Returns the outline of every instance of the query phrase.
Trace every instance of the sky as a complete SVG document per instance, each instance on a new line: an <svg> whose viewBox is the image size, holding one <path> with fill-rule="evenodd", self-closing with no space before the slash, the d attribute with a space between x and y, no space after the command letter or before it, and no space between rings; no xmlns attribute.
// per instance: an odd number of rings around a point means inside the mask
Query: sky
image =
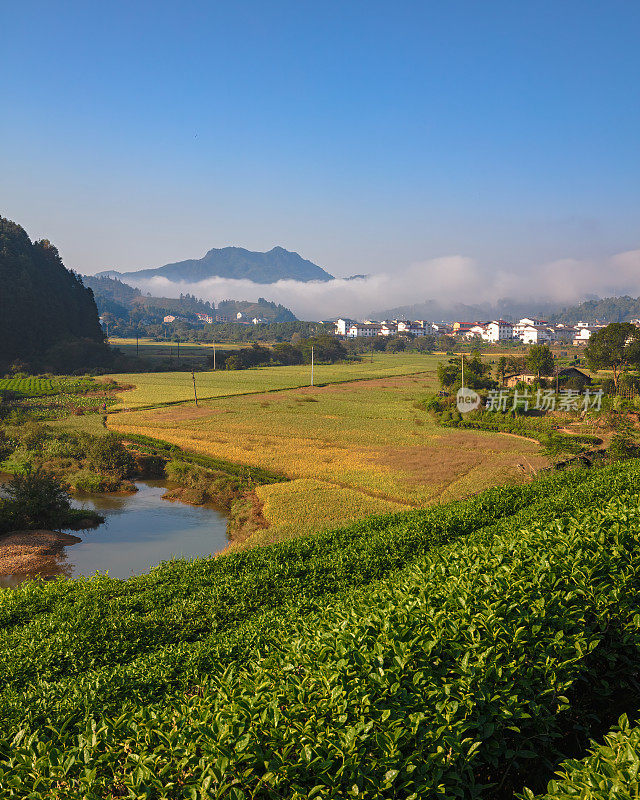
<svg viewBox="0 0 640 800"><path fill-rule="evenodd" d="M57 245L67 266L87 274L110 268L128 271L201 256L210 248L235 245L263 251L279 245L298 252L339 278L363 272L373 277L347 289L341 280L327 287L272 286L270 299L287 300L300 314L322 316L438 297L495 299L511 292L567 299L613 291L640 291L640 4L627 0L384 2L327 1L209 2L25 1L0 5L0 68L4 77L0 132L0 213L22 224L32 238L47 238ZM196 287L219 299L234 291L266 296L264 288L230 284Z"/></svg>

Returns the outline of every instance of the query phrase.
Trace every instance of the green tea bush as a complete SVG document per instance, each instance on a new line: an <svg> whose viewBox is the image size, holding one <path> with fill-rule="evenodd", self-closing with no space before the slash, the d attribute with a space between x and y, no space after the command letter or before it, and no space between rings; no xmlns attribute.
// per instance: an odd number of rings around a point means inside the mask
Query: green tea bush
<svg viewBox="0 0 640 800"><path fill-rule="evenodd" d="M524 800L636 800L640 795L640 727L633 727L625 714L619 719L617 726L605 737L603 744L592 743L592 747L588 756L581 760L570 760L563 763L558 771L558 777L550 782L544 794L537 795L526 789L523 795Z"/></svg>
<svg viewBox="0 0 640 800"><path fill-rule="evenodd" d="M43 725L36 713L0 743L0 782L9 797L46 797L63 787L70 796L101 797L119 787L131 796L274 798L340 797L391 798L479 797L485 785L508 772L516 774L557 742L567 723L578 727L585 722L569 713L571 690L593 670L593 653L602 649L599 665L615 662L616 648L638 648L640 621L636 612L640 589L640 564L635 557L640 531L638 496L624 494L595 510L537 523L488 539L472 536L432 550L403 573L341 598L325 599L318 613L288 618L252 656L227 662L213 658L184 690L143 704L133 697L114 715L97 708L87 712L85 692L100 685L82 678L64 685L66 693L78 692L74 712ZM85 613L83 621L97 631L105 615ZM39 694L59 693L61 686L39 684ZM174 627L177 619L163 607L165 626ZM144 632L127 636L132 647ZM34 702L32 686L24 694ZM158 585L155 602L164 596Z"/></svg>
<svg viewBox="0 0 640 800"><path fill-rule="evenodd" d="M121 582L106 578L33 584L0 594L0 782L6 797L86 796L199 797L382 797L479 796L481 786L508 770L514 775L552 747L567 725L584 725L584 718L570 714L563 699L598 666L608 681L618 647L636 648L633 604L637 602L636 531L640 529L636 499L623 497L640 476L638 462L631 461L586 471L563 473L526 485L491 490L469 500L409 513L373 518L341 530L214 559L167 562L149 574Z"/></svg>

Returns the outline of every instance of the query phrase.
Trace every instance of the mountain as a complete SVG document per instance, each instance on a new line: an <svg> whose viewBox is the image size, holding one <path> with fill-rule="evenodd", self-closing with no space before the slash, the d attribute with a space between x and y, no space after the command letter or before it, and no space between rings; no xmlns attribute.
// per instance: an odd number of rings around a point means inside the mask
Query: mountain
<svg viewBox="0 0 640 800"><path fill-rule="evenodd" d="M109 350L105 343L92 291L84 286L81 277L65 268L56 248L47 240L32 242L23 227L0 216L0 372L7 370L12 363L20 362L30 369L70 372L89 367L105 365L110 359Z"/></svg>
<svg viewBox="0 0 640 800"><path fill-rule="evenodd" d="M592 321L599 320L605 322L619 322L628 321L633 318L640 318L640 298L633 298L629 296L614 297L590 299L580 304L565 308L549 317L553 321L568 323L575 323L579 321Z"/></svg>
<svg viewBox="0 0 640 800"><path fill-rule="evenodd" d="M166 265L156 268L121 273L113 270L108 270L97 274L104 276L119 278L127 282L163 277L175 282L195 282L214 277L249 280L258 283L272 283L286 279L301 281L327 281L333 278L328 272L296 253L288 251L281 247L275 247L267 252L256 252L237 247L226 247L209 251L200 259L191 259Z"/></svg>
<svg viewBox="0 0 640 800"><path fill-rule="evenodd" d="M393 319L397 318L438 320L456 320L465 321L482 320L502 318L508 320L517 320L525 316L534 316L550 319L552 314L558 311L558 305L548 302L528 301L518 301L506 298L500 299L494 304L488 303L473 305L453 302L443 303L433 300L429 300L411 305L401 306L372 312L370 316L374 319Z"/></svg>

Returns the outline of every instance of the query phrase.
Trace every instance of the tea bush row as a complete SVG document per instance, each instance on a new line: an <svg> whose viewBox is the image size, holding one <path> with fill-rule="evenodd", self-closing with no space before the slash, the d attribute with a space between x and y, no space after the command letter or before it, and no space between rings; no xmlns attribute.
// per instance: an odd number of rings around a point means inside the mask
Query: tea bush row
<svg viewBox="0 0 640 800"><path fill-rule="evenodd" d="M536 500L551 508L574 508L584 495L609 497L612 490L625 488L632 472L637 475L640 470L606 468L588 473L581 471L550 477L529 485L495 488L476 497L424 510L368 519L347 528L268 547L191 562L179 560L167 562L150 573L124 581L102 578L34 584L0 595L0 645L10 658L0 662L0 685L22 686L34 677L53 681L105 665L125 663L155 649L208 638L214 630L219 638L236 626L269 610L295 601L295 605L370 583L407 566L436 545L487 526L522 509L536 509Z"/></svg>
<svg viewBox="0 0 640 800"><path fill-rule="evenodd" d="M520 525L602 503L640 477L637 461L595 470L563 473L527 486L497 488L469 500L417 512L373 518L341 530L209 560L167 562L149 574L121 582L107 578L27 584L15 591L0 593L0 724L10 728L27 718L43 723L79 708L117 708L129 697L142 703L193 682L213 664L241 660L280 636L283 621L319 611L332 596L344 595L400 571L435 546L461 535L483 536L483 542L509 531L512 524Z"/></svg>
<svg viewBox="0 0 640 800"><path fill-rule="evenodd" d="M611 486L612 501L596 503L599 508L540 521L522 529L515 525L498 536L472 535L428 551L411 568L343 597L326 597L317 613L291 617L252 655L229 662L213 659L188 688L144 704L133 698L115 715L86 705L86 685L66 685L66 692L78 691L76 710L54 720L29 719L0 742L0 783L7 797L104 796L227 798L383 798L480 797L486 785L523 773L544 754L552 753L561 735L586 723L569 701L576 687L590 681L604 693L616 676L610 673L627 653L636 654L640 639L640 561L635 557L640 541L639 497Z"/></svg>

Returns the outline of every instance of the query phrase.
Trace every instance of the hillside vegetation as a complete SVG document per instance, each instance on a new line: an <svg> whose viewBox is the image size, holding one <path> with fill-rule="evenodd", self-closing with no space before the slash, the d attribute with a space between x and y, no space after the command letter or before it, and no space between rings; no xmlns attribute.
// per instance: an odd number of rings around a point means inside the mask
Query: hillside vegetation
<svg viewBox="0 0 640 800"><path fill-rule="evenodd" d="M633 461L597 470L569 472L524 486L495 489L463 502L365 521L352 527L269 547L207 560L168 562L147 575L120 582L105 578L28 585L0 594L0 786L5 798L131 797L158 798L366 798L509 797L527 785L539 790L552 764L593 730L612 725L621 697L627 705L637 701L632 685L640 638L639 498L632 488L640 477L640 465Z"/></svg>
<svg viewBox="0 0 640 800"><path fill-rule="evenodd" d="M0 373L5 372L14 361L36 370L73 371L109 364L110 357L98 319L98 315L92 292L84 286L79 276L65 268L55 247L47 240L32 242L21 226L0 216L0 343Z"/></svg>

